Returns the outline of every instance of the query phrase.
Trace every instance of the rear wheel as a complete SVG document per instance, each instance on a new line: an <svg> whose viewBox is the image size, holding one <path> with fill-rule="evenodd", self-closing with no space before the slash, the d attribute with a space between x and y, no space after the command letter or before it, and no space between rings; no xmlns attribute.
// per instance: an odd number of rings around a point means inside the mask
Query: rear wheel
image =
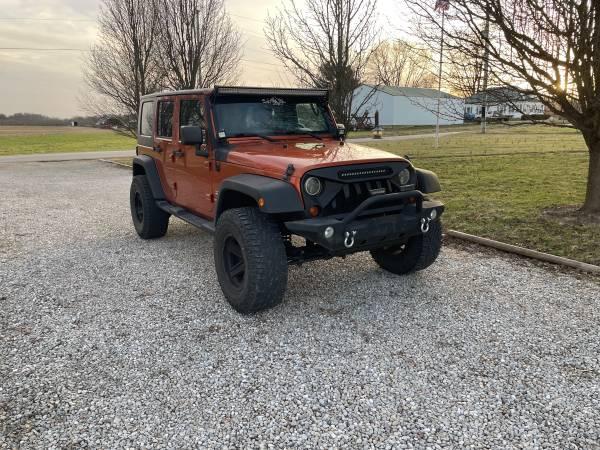
<svg viewBox="0 0 600 450"><path fill-rule="evenodd" d="M372 250L371 254L376 263L382 268L392 273L400 275L416 271L422 270L430 266L438 258L442 243L442 223L438 220L430 223L430 229L427 233L412 237L404 244Z"/></svg>
<svg viewBox="0 0 600 450"><path fill-rule="evenodd" d="M214 254L217 276L225 297L235 310L244 314L254 313L281 303L287 283L287 258L284 245L278 225L254 207L246 207L227 210L222 214L217 223L214 242Z"/></svg>
<svg viewBox="0 0 600 450"><path fill-rule="evenodd" d="M145 175L137 175L133 177L130 192L130 206L133 223L138 235L144 239L158 238L164 236L167 232L170 215L157 207L148 181Z"/></svg>

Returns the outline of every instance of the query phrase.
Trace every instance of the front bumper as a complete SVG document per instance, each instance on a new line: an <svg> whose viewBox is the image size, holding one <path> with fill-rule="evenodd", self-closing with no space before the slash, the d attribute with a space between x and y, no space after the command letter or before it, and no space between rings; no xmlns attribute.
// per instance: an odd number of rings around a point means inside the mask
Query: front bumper
<svg viewBox="0 0 600 450"><path fill-rule="evenodd" d="M353 211L346 214L284 222L285 226L292 234L296 234L325 248L332 254L344 254L381 247L404 242L409 238L426 232L434 209L435 220L439 220L444 210L444 206L441 202L424 200L423 195L419 190L374 196L365 200ZM329 227L333 228L333 235L329 238L325 238L325 230ZM414 203L405 203L406 199L414 199Z"/></svg>

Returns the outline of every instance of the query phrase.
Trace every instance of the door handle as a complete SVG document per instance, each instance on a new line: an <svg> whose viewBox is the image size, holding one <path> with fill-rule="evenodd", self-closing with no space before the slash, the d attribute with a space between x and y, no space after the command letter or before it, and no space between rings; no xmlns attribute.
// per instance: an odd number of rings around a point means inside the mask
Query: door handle
<svg viewBox="0 0 600 450"><path fill-rule="evenodd" d="M162 150L160 146L154 146L153 148L153 152L154 151L158 153L161 153L162 151Z"/></svg>

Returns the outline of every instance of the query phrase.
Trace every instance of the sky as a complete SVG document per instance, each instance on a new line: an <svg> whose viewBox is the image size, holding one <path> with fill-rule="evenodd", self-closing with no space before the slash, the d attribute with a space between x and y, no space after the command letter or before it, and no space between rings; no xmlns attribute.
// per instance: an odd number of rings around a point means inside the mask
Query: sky
<svg viewBox="0 0 600 450"><path fill-rule="evenodd" d="M0 0L0 113L11 114L18 112L39 113L56 117L69 117L86 113L79 106L78 97L85 93L81 70L86 52L94 43L97 35L96 19L98 11L99 0ZM284 85L293 83L293 78L283 70L268 50L263 34L264 21L269 11L274 13L283 0L225 0L227 9L243 36L244 52L240 81L247 85ZM383 26L387 31L394 28L394 17L401 17L400 0L379 0ZM79 49L82 51L51 51L33 50L40 49Z"/></svg>

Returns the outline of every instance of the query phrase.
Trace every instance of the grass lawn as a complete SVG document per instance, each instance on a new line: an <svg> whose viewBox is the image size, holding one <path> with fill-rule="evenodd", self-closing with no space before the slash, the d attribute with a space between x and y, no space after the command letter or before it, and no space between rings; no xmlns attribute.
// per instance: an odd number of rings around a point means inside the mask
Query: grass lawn
<svg viewBox="0 0 600 450"><path fill-rule="evenodd" d="M0 156L39 153L80 152L134 149L135 145L135 140L109 130L79 127L74 128L68 127L58 127L0 126Z"/></svg>
<svg viewBox="0 0 600 450"><path fill-rule="evenodd" d="M439 149L433 148L433 140L426 139L392 142L375 142L368 145L404 155L409 154L416 165L436 172L442 181L443 192L434 196L446 203L445 227L593 264L600 265L600 226L559 223L556 219L550 219L541 214L545 209L560 206L581 204L584 198L588 159L582 137L571 129L556 129L539 126L530 126L495 130L485 136L478 134L464 134L443 138Z"/></svg>
<svg viewBox="0 0 600 450"><path fill-rule="evenodd" d="M425 125L427 126L384 126L384 136L396 136L413 135L435 133L435 126ZM474 124L462 124L458 125L442 126L440 128L440 132L467 131L476 131L481 126ZM372 137L373 133L370 131L360 130L362 131L348 131L348 138L368 137Z"/></svg>

